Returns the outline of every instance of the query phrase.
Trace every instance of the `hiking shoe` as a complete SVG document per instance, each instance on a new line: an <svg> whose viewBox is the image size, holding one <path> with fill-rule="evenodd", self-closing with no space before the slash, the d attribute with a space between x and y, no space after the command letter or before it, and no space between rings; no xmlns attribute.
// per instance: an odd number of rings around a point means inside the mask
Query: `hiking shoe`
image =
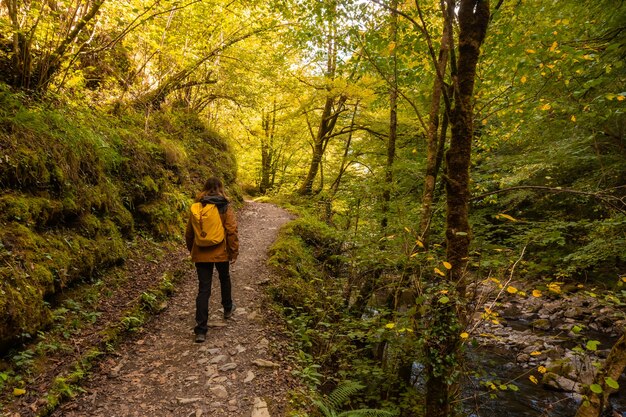
<svg viewBox="0 0 626 417"><path fill-rule="evenodd" d="M201 343L205 342L206 338L206 334L204 333L197 333L195 337L195 342L197 343Z"/></svg>
<svg viewBox="0 0 626 417"><path fill-rule="evenodd" d="M231 309L229 310L225 310L224 313L224 319L229 319L232 315L235 310L236 310L236 306L233 302Z"/></svg>

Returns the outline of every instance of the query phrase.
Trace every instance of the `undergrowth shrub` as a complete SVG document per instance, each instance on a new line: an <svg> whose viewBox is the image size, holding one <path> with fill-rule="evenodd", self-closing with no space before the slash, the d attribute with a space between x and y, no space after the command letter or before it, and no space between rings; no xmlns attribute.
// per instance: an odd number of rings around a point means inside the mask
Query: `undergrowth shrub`
<svg viewBox="0 0 626 417"><path fill-rule="evenodd" d="M355 317L350 310L345 289L350 284L347 273L349 261L345 254L345 239L342 233L301 210L301 217L285 226L281 231L279 238L270 251L269 264L279 272L280 280L269 288L270 295L283 312L299 351L296 358L300 367L293 372L314 390L312 396L318 398L329 394L344 381L352 380L361 384L364 388L349 406L353 408L374 408L387 407L398 398L392 398L389 388L398 381L389 362L381 361L381 355L394 360L401 355L397 351L406 351L396 339L406 339L406 333L401 334L386 326L388 319L386 314L371 314ZM394 340L394 345L386 345L389 340Z"/></svg>

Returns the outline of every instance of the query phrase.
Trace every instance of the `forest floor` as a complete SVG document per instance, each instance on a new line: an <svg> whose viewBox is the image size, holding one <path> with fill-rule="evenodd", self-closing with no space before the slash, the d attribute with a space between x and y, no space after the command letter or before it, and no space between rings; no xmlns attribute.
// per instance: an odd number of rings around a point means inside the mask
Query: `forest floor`
<svg viewBox="0 0 626 417"><path fill-rule="evenodd" d="M238 213L241 252L238 261L231 267L233 295L237 308L231 320L223 320L218 279L214 275L212 295L210 302L210 329L205 343L194 343L193 331L197 280L192 263L188 262L186 277L179 284L166 309L147 323L141 331L119 345L115 353L107 356L92 369L92 375L80 385L85 391L57 408L52 415L69 417L88 416L96 417L151 416L284 416L289 402L289 391L298 385L291 373L287 352L288 338L283 335L281 322L270 308L264 287L273 277L266 264L268 248L276 238L280 227L292 218L289 213L273 205L249 202ZM189 258L185 248L179 254L169 254L184 259ZM164 272L156 270L155 275Z"/></svg>

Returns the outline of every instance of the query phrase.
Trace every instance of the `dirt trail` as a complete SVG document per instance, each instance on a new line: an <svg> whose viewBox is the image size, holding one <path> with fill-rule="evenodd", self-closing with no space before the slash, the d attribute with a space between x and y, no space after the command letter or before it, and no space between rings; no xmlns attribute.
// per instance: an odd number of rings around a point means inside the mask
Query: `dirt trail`
<svg viewBox="0 0 626 417"><path fill-rule="evenodd" d="M263 415L263 401L268 404L269 413L273 416L284 415L288 391L293 385L288 364L280 356L282 342L272 328L272 319L268 320L267 300L262 287L271 277L266 264L267 249L276 238L279 228L291 218L288 213L272 205L250 202L239 212L240 257L231 270L233 286L233 298L238 306L232 319L223 321L220 301L219 282L215 272L210 303L210 329L205 343L199 344L193 342L194 306L197 287L195 272L190 263L189 276L169 302L168 308L148 324L147 329L136 337L120 346L119 355L103 361L94 375L84 386L86 392L57 409L53 416L91 416L95 417L162 416L250 416L256 404L257 415ZM271 363L255 364L260 359Z"/></svg>

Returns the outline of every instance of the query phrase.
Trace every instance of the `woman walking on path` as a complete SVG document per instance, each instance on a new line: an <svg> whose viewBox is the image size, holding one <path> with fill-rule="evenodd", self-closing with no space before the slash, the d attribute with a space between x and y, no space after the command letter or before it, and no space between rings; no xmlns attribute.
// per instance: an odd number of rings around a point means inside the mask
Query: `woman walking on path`
<svg viewBox="0 0 626 417"><path fill-rule="evenodd" d="M187 247L191 254L191 258L196 267L199 284L198 294L196 298L196 325L194 329L195 341L200 343L205 341L208 328L209 313L208 309L212 283L213 267L218 271L220 283L222 305L224 309L224 319L230 318L235 308L231 294L231 283L229 271L229 263L233 264L237 260L239 245L237 224L234 212L225 195L223 184L218 178L212 177L207 180L202 191L198 194L197 201L202 209L208 205L214 205L218 210L225 237L221 242L211 246L200 246L192 222L193 213L189 218L185 235ZM210 216L204 219L210 221Z"/></svg>

